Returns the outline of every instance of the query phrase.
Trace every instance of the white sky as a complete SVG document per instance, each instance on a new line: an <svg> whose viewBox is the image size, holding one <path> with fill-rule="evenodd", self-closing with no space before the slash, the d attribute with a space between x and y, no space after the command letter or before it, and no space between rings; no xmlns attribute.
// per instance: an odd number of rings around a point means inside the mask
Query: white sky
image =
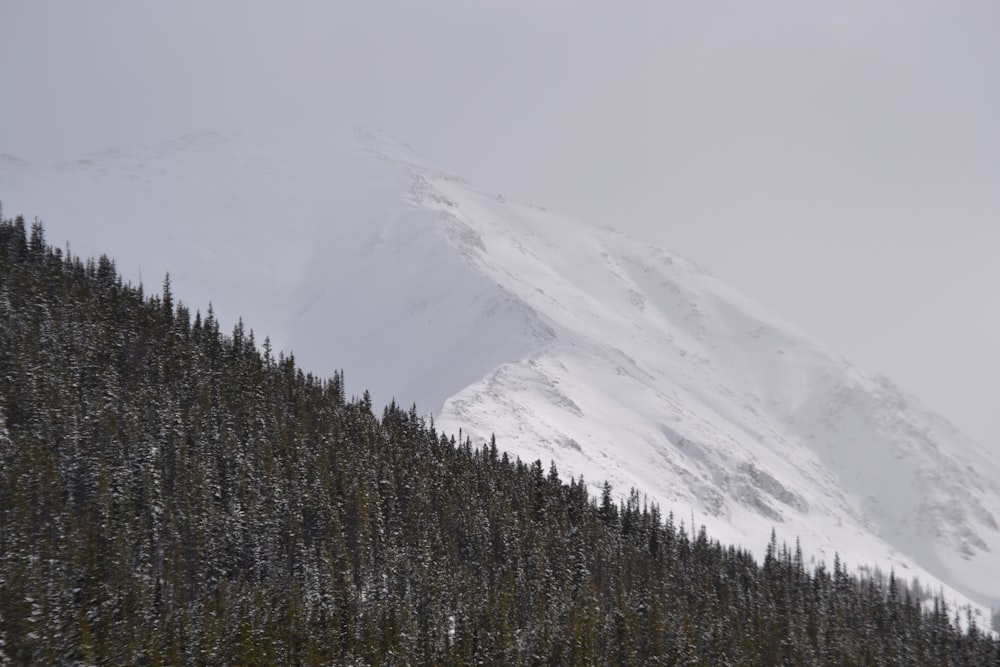
<svg viewBox="0 0 1000 667"><path fill-rule="evenodd" d="M687 255L849 357L892 378L999 453L1000 324L995 293L1000 280L1000 74L1000 4L993 0L721 0L600 2L592 0L376 0L369 2L174 2L2 0L0 4L0 151L35 161L63 159L113 146L147 144L196 130L267 131L288 125L358 122L383 129L411 144L421 155L483 187L614 227Z"/></svg>

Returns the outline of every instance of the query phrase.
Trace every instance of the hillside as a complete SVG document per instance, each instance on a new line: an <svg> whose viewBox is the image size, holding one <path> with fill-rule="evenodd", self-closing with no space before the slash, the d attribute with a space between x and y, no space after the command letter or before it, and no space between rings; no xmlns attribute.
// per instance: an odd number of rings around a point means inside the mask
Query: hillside
<svg viewBox="0 0 1000 667"><path fill-rule="evenodd" d="M111 252L133 282L170 271L176 289L199 303L214 302L217 318L229 327L243 314L306 367L325 376L343 368L350 394L370 390L376 409L394 399L432 413L438 426L470 436L479 447L495 433L502 449L525 460L553 461L563 474L587 479L594 495L605 478L620 492L633 487L662 507L762 556L772 529L785 541L800 540L807 559L830 563L835 551L850 567L873 566L978 605L982 617L1000 603L1000 469L983 450L888 380L868 373L678 255L591 225L480 190L424 161L403 145L377 133L305 132L297 138L255 138L206 132L142 149L120 149L49 167L8 159L0 167L7 205L36 212L83 253Z"/></svg>
<svg viewBox="0 0 1000 667"><path fill-rule="evenodd" d="M691 533L635 495L617 505L606 485L598 504L581 481L561 482L556 469L511 460L493 445L477 448L440 433L417 414L391 405L376 419L368 396L346 401L341 375L321 381L255 337L241 322L226 336L211 311L204 316L178 301L167 280L156 297L121 281L110 259L86 260L46 246L42 225L0 221L0 640L0 664L439 664L849 664L1000 665L1000 644L970 624L960 633L940 600L918 602L894 579L857 580L841 566L806 568L801 552L770 542L761 565L749 553Z"/></svg>

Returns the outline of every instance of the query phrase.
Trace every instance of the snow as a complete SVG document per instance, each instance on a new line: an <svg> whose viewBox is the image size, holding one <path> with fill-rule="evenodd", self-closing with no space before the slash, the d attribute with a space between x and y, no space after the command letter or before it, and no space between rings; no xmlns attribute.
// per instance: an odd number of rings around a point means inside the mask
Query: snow
<svg viewBox="0 0 1000 667"><path fill-rule="evenodd" d="M440 430L469 434L477 445L495 432L499 446L527 461L554 461L563 477L583 475L595 491L606 478L620 494L634 487L681 521L704 524L713 536L762 553L773 529L791 545L798 536L806 556L880 568L978 606L1000 606L1000 469L985 451L887 380L859 368L678 255L621 234L479 190L423 161L405 146L373 131L314 131L269 138L203 132L142 150L112 150L56 165L36 165L14 156L0 156L0 189L5 215L21 212L43 218L50 243L72 242L75 254L108 253L129 279L158 286L169 269L175 297L203 310L211 299L224 326L234 324L237 316L313 372L326 376L343 367L350 392L370 389L377 405L391 400L432 413Z"/></svg>

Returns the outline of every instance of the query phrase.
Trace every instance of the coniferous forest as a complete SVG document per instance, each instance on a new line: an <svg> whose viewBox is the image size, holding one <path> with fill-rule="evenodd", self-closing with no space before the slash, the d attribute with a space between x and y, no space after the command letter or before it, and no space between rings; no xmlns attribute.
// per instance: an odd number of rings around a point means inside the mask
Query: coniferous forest
<svg viewBox="0 0 1000 667"><path fill-rule="evenodd" d="M610 488L593 500L582 479L565 482L540 462L511 461L491 443L477 447L439 432L416 412L391 405L377 416L368 397L346 398L342 374L326 380L309 374L240 325L224 334L210 308L203 316L174 301L168 280L154 297L122 281L110 259L86 260L47 246L42 227L19 219L0 222L0 665L238 665L265 664L353 665L1000 665L1000 643L972 624L960 631L955 614L940 601L917 603L893 579L857 578L838 563L806 567L799 551L770 542L764 562L677 523L634 494L617 503Z"/></svg>

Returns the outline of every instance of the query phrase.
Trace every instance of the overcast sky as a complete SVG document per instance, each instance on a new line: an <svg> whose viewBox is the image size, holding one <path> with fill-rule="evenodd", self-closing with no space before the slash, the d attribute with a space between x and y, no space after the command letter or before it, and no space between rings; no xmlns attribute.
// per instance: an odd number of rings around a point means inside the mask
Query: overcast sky
<svg viewBox="0 0 1000 667"><path fill-rule="evenodd" d="M279 127L355 122L385 129L428 159L484 188L620 229L681 252L867 368L884 373L984 443L1000 451L996 402L1000 395L1000 315L998 309L1000 230L1000 4L994 0L767 0L763 1L411 0L356 2L173 2L3 0L0 4L0 150L35 162L63 159L114 146L148 144L196 130L270 132Z"/></svg>

